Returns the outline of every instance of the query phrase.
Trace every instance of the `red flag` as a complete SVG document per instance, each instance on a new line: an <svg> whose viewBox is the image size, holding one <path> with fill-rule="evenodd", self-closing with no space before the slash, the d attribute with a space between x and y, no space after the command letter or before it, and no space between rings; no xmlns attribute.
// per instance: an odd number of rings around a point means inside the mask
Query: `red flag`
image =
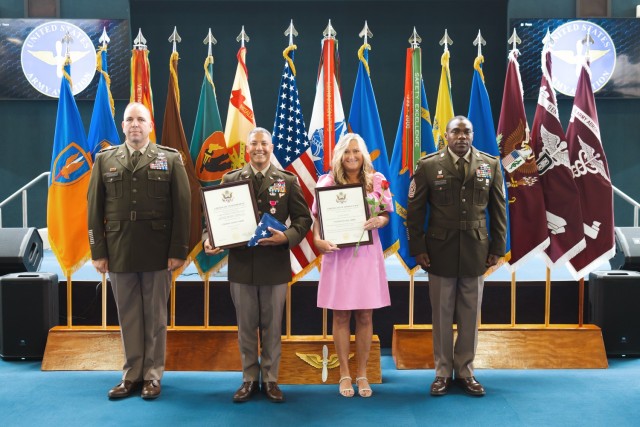
<svg viewBox="0 0 640 427"><path fill-rule="evenodd" d="M136 48L132 50L131 65L131 81L130 102L138 102L144 104L150 112L152 121L154 123L153 97L151 88L150 75L150 66L148 57L149 53L145 45L142 49ZM154 128L149 136L151 142L156 143L156 133Z"/></svg>
<svg viewBox="0 0 640 427"><path fill-rule="evenodd" d="M606 158L602 145L594 96L592 90L589 63L584 63L577 85L570 122L567 128L567 139L574 178L580 197L585 238L587 248L570 260L569 269L576 279L582 278L615 255L613 203L613 191Z"/></svg>
<svg viewBox="0 0 640 427"><path fill-rule="evenodd" d="M549 244L545 215L544 199L536 165L529 142L529 131L523 102L522 87L516 52L512 51L509 55L509 62L505 80L502 105L497 132L497 139L509 194L508 206L510 217L511 249L511 259L506 265L513 272L532 256L544 250Z"/></svg>
<svg viewBox="0 0 640 427"><path fill-rule="evenodd" d="M162 145L173 148L179 151L187 173L192 196L191 199L191 215L189 249L191 252L196 247L200 248L201 244L202 229L201 222L201 205L199 196L200 188L200 183L196 175L182 123L180 112L180 93L178 83L177 64L178 66L178 52L173 52L170 59L170 72L167 97L162 132ZM199 251L195 251L189 257L190 260ZM185 263L184 268L188 265Z"/></svg>
<svg viewBox="0 0 640 427"><path fill-rule="evenodd" d="M542 72L538 101L531 134L531 146L535 153L538 171L543 190L550 244L545 251L545 261L549 267L563 265L586 247L582 223L582 216L580 206L580 198L572 173L567 141L559 119L557 103L551 75L551 52L545 48L542 54L541 66Z"/></svg>

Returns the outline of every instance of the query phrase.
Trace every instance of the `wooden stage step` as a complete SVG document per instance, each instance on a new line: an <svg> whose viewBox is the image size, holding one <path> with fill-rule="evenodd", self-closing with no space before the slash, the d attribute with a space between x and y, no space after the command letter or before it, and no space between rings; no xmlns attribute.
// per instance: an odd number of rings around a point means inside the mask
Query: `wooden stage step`
<svg viewBox="0 0 640 427"><path fill-rule="evenodd" d="M42 371L73 370L121 370L124 359L119 327L113 326L103 327L72 327L58 326L50 330L42 363ZM237 336L237 326L227 327L184 327L168 328L167 338L166 371L242 371ZM283 384L322 384L322 347L327 344L329 355L329 361L336 360L335 350L331 336L282 336L282 353L279 374L279 382ZM373 384L382 382L380 359L380 344L378 336L374 334L367 370L369 381ZM327 383L338 383L340 376L338 367L329 363ZM349 363L350 371L355 380L356 367L355 357L351 357ZM351 335L351 350L355 352L355 337Z"/></svg>
<svg viewBox="0 0 640 427"><path fill-rule="evenodd" d="M494 325L487 324L479 326L478 343L474 367L493 369L561 369L584 368L607 368L608 364L601 329L594 325L572 325L556 324L548 326L542 325ZM431 325L394 325L392 352L397 369L434 369L434 364Z"/></svg>

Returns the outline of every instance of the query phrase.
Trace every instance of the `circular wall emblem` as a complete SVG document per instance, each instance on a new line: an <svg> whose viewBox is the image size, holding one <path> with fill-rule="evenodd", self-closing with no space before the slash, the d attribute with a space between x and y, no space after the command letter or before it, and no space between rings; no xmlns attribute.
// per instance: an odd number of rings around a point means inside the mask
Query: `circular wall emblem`
<svg viewBox="0 0 640 427"><path fill-rule="evenodd" d="M553 85L557 91L569 96L574 96L583 61L587 52L587 42L589 50L592 88L594 93L604 87L613 74L616 63L616 50L612 38L602 27L587 21L570 21L560 26L551 33L553 43L551 47L552 61Z"/></svg>
<svg viewBox="0 0 640 427"><path fill-rule="evenodd" d="M38 91L45 95L55 98L59 97L62 74L62 69L65 59L65 45L62 41L63 37L68 33L72 40L69 45L69 51L71 59L71 68L72 90L74 95L78 94L90 84L96 72L96 62L95 49L88 35L80 28L72 24L62 21L52 21L40 25L33 30L24 41L21 54L21 65L25 76L31 85Z"/></svg>

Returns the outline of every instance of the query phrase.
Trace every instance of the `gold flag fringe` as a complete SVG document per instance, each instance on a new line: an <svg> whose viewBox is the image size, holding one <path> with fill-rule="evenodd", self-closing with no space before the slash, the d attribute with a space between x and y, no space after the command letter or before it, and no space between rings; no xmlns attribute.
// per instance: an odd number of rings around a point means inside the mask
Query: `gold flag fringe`
<svg viewBox="0 0 640 427"><path fill-rule="evenodd" d="M363 64L366 70L368 75L370 75L370 71L369 67L368 62L364 57L364 51L365 49L369 50L373 50L369 44L365 43L359 48L358 53L358 57L359 59Z"/></svg>
<svg viewBox="0 0 640 427"><path fill-rule="evenodd" d="M484 63L484 59L483 55L478 55L474 61L474 68L479 74L483 82L485 81L484 75L481 66Z"/></svg>
<svg viewBox="0 0 640 427"><path fill-rule="evenodd" d="M292 59L289 56L289 52L290 52L297 49L297 45L294 44L289 46L283 50L283 56L284 58L288 63L291 69L293 76L296 76L296 71L295 66Z"/></svg>

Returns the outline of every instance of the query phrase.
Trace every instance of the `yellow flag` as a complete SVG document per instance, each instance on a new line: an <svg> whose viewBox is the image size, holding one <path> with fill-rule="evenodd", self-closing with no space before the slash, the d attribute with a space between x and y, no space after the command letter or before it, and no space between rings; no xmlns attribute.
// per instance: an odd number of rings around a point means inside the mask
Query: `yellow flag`
<svg viewBox="0 0 640 427"><path fill-rule="evenodd" d="M451 88L451 82L449 64L450 53L446 49L441 58L441 63L442 67L437 100L433 126L433 133L434 141L438 150L442 149L447 143L444 135L446 130L446 125L454 116Z"/></svg>
<svg viewBox="0 0 640 427"><path fill-rule="evenodd" d="M248 135L256 126L249 87L248 80L248 74L245 61L246 51L246 47L241 47L237 54L238 64L231 95L225 130L225 138L229 152L229 157L232 163L232 169L241 168L246 163L245 147Z"/></svg>

